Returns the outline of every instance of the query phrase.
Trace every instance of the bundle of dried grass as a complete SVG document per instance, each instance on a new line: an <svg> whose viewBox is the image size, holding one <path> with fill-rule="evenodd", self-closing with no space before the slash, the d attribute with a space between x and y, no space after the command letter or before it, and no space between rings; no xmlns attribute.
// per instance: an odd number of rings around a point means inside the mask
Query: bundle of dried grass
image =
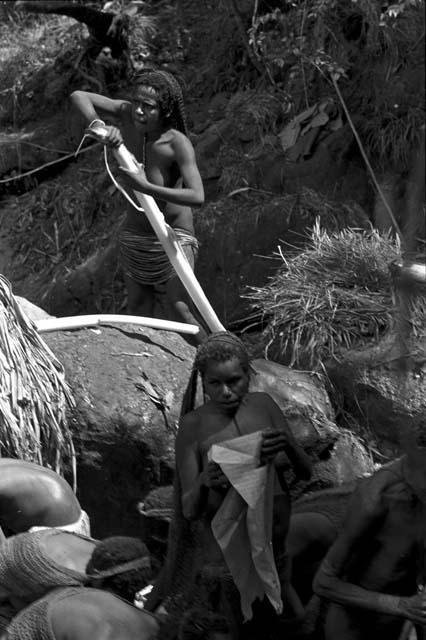
<svg viewBox="0 0 426 640"><path fill-rule="evenodd" d="M0 275L0 455L32 461L51 468L61 474L66 462L72 466L75 487L75 454L71 435L66 418L66 407L74 405L73 397L65 381L63 367L40 337L32 322L24 315L13 295L11 285L4 277Z"/></svg>
<svg viewBox="0 0 426 640"><path fill-rule="evenodd" d="M400 257L400 247L398 242L376 230L345 229L331 234L321 229L318 220L313 229L310 242L304 250L296 256L286 259L282 253L283 266L265 287L252 288L246 297L252 300L254 309L262 312L267 324L265 332L268 353L273 358L304 368L316 369L329 358L338 358L343 350L363 347L374 342L392 328L395 321L394 302L389 264ZM426 298L416 296L411 315L411 328L414 339L421 340L426 337Z"/></svg>

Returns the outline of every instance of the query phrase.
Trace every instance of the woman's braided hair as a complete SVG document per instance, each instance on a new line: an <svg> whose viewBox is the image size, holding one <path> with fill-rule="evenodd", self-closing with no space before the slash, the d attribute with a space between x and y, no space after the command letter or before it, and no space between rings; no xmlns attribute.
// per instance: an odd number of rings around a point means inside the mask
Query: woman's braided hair
<svg viewBox="0 0 426 640"><path fill-rule="evenodd" d="M210 334L205 341L198 347L194 363L194 368L203 376L210 361L222 362L231 359L236 358L239 362L244 372L250 373L250 358L246 347L242 340L230 332L224 331Z"/></svg>
<svg viewBox="0 0 426 640"><path fill-rule="evenodd" d="M166 122L186 135L188 135L182 88L176 78L168 72L161 70L146 69L138 72L131 81L136 85L143 85L151 87L158 93L158 99L161 116Z"/></svg>
<svg viewBox="0 0 426 640"><path fill-rule="evenodd" d="M246 347L242 340L230 332L225 331L214 333L208 336L206 340L198 347L191 375L188 382L183 398L181 407L180 418L194 409L197 389L198 372L203 380L209 361L223 362L235 358L240 362L241 367L249 376L253 374L254 370L250 362L250 357Z"/></svg>

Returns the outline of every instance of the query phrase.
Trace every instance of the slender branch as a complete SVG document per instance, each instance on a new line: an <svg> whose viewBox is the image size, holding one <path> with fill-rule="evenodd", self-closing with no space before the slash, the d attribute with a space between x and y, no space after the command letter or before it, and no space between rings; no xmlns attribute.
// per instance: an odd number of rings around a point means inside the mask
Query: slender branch
<svg viewBox="0 0 426 640"><path fill-rule="evenodd" d="M376 189L381 199L399 237L402 245L404 239L400 228L389 204L376 178L374 171L368 158L361 140L356 129L339 88L334 74L331 74L331 79L344 111L354 136L358 144L361 153Z"/></svg>
<svg viewBox="0 0 426 640"><path fill-rule="evenodd" d="M18 136L14 139L6 138L2 138L0 135L0 144L17 143L26 145L41 149L43 150L50 151L61 154L67 154L69 153L68 149L67 151L54 148L48 147L34 143L24 139L22 136Z"/></svg>
<svg viewBox="0 0 426 640"><path fill-rule="evenodd" d="M250 61L259 74L263 76L264 70L258 62L251 49L247 39L247 31L244 25L242 16L237 4L236 0L231 0L230 4L232 13L234 17L241 39L243 45Z"/></svg>
<svg viewBox="0 0 426 640"><path fill-rule="evenodd" d="M75 151L67 155L60 158L44 164L31 170L10 178L0 180L0 184L5 184L36 173L45 168L56 164L62 162L75 156ZM92 149L96 146L100 146L100 143L95 143L86 148L79 151L79 155Z"/></svg>
<svg viewBox="0 0 426 640"><path fill-rule="evenodd" d="M307 110L310 106L309 103L306 83L306 79L304 66L303 57L301 57L300 60L302 75L303 86L304 90L304 94L306 106ZM302 18L301 23L299 36L300 40L300 46L302 49L302 39L305 22L307 11L306 12L307 6L307 0L304 1Z"/></svg>

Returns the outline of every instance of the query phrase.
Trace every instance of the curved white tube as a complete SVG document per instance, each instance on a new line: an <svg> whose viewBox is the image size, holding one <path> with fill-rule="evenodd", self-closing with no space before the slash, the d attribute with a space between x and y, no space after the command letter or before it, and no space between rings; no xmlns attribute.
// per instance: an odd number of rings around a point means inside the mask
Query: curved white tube
<svg viewBox="0 0 426 640"><path fill-rule="evenodd" d="M56 318L46 318L34 321L35 326L40 333L89 327L104 324L133 324L146 327L192 335L196 335L199 331L199 327L195 325L176 322L161 319L133 316L110 314L98 314L94 315L86 315Z"/></svg>

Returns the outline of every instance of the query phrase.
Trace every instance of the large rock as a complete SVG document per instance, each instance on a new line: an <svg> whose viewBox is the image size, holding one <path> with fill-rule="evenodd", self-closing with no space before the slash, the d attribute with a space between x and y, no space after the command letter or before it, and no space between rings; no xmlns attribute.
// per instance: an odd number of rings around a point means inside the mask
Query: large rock
<svg viewBox="0 0 426 640"><path fill-rule="evenodd" d="M254 359L253 366L256 374L252 379L250 387L252 391L258 390L268 392L281 408L296 439L311 457L313 464L313 475L309 482L298 481L290 469L287 478L292 496L296 498L305 492L334 486L349 482L374 470L374 465L370 454L360 440L348 430L340 428L336 425L334 411L322 379L319 375L293 369L274 362L262 359Z"/></svg>
<svg viewBox="0 0 426 640"><path fill-rule="evenodd" d="M269 393L280 407L286 417L295 436L300 444L315 457L320 457L323 451L331 446L338 439L338 431L334 421L334 413L327 393L322 382L318 376L287 367L272 361L258 358L253 360L252 364L255 374L251 377L250 391L263 391Z"/></svg>
<svg viewBox="0 0 426 640"><path fill-rule="evenodd" d="M334 361L327 362L327 371L344 411L359 423L370 436L373 444L384 456L394 456L401 453L401 438L410 428L425 427L426 403L426 347L423 339L411 345L413 350L409 359L405 363L400 361L401 345L397 335L391 332L377 344L363 350L346 352L341 355L338 362Z"/></svg>
<svg viewBox="0 0 426 640"><path fill-rule="evenodd" d="M172 478L175 431L182 397L194 358L194 349L175 333L123 325L118 328L104 326L98 329L86 329L45 334L44 339L65 367L66 377L76 399L76 408L69 413L78 459L78 497L92 518L94 535L98 537L122 533L131 534L140 532L140 517L136 510L136 504L152 487L169 482ZM156 392L163 403L163 409L155 396Z"/></svg>

